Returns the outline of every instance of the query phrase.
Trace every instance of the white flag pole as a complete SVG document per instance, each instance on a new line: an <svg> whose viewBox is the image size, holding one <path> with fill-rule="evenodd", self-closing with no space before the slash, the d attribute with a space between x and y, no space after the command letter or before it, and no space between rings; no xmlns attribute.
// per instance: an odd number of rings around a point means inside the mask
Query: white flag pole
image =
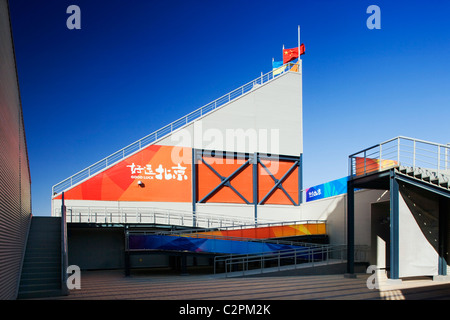
<svg viewBox="0 0 450 320"><path fill-rule="evenodd" d="M300 25L298 25L298 60L302 59L300 58L301 56L301 50L300 35Z"/></svg>

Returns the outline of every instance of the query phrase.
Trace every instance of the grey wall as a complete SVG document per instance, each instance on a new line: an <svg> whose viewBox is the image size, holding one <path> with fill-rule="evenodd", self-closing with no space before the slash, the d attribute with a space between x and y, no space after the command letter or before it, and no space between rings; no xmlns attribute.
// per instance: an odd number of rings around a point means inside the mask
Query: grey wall
<svg viewBox="0 0 450 320"><path fill-rule="evenodd" d="M124 232L123 228L90 228L68 227L68 265L78 265L82 270L107 269L116 269L124 267Z"/></svg>
<svg viewBox="0 0 450 320"><path fill-rule="evenodd" d="M439 257L438 253L439 231L439 197L435 194L404 184L400 183L399 188L399 271L399 277L420 276L426 275L431 276L438 274L438 261Z"/></svg>
<svg viewBox="0 0 450 320"><path fill-rule="evenodd" d="M8 4L7 0L0 0L0 299L15 299L17 295L17 285L20 274L20 269L31 212L31 199L30 178L26 143L16 66L12 35L11 31Z"/></svg>

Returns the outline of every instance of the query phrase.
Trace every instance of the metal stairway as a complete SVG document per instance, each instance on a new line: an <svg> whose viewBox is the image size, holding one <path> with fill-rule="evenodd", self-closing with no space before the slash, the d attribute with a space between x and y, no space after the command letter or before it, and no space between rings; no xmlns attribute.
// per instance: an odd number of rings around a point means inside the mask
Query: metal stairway
<svg viewBox="0 0 450 320"><path fill-rule="evenodd" d="M450 190L450 176L442 173L438 173L434 171L427 169L418 167L402 166L397 167L397 171L404 174L417 179L437 186L445 189Z"/></svg>
<svg viewBox="0 0 450 320"><path fill-rule="evenodd" d="M388 170L395 169L397 172L447 190L450 190L450 144L445 145L407 137L400 136L389 140L365 149L349 156L349 176L353 178L360 177Z"/></svg>
<svg viewBox="0 0 450 320"><path fill-rule="evenodd" d="M22 270L18 295L18 299L23 299L38 298L60 296L62 292L61 289L61 218L57 217L32 217L31 223Z"/></svg>

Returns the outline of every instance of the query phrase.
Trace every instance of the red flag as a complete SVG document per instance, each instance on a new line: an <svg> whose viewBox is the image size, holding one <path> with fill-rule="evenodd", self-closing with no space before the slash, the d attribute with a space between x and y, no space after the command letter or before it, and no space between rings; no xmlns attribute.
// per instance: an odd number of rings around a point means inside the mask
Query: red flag
<svg viewBox="0 0 450 320"><path fill-rule="evenodd" d="M298 47L296 48L288 49L284 49L283 52L283 64L284 64L298 58ZM305 53L305 48L304 44L301 44L300 49L300 55L306 54Z"/></svg>

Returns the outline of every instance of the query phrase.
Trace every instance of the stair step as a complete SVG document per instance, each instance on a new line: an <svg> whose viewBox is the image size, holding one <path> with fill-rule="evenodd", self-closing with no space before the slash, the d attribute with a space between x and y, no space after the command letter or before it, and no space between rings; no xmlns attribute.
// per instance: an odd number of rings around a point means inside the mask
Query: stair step
<svg viewBox="0 0 450 320"><path fill-rule="evenodd" d="M25 273L26 272L34 270L43 270L52 269L56 268L60 266L61 261L51 261L53 262L49 262L31 263L25 263L22 267Z"/></svg>
<svg viewBox="0 0 450 320"><path fill-rule="evenodd" d="M61 288L61 284L60 281L51 281L53 282L40 283L20 284L20 291L31 291L44 290L55 289L59 289Z"/></svg>
<svg viewBox="0 0 450 320"><path fill-rule="evenodd" d="M30 285L37 285L44 286L55 285L60 286L61 277L55 277L55 275L51 274L47 276L49 277L38 278L32 277L34 278L29 278L21 279L20 286L23 287Z"/></svg>
<svg viewBox="0 0 450 320"><path fill-rule="evenodd" d="M448 175L440 173L439 174L433 171L418 167L401 166L397 167L399 172L421 180L435 185L446 189L450 189L450 178Z"/></svg>
<svg viewBox="0 0 450 320"><path fill-rule="evenodd" d="M42 298L46 298L57 297L62 295L62 293L60 289L46 289L48 290L44 290L24 291L20 292L18 296L18 299L27 299Z"/></svg>
<svg viewBox="0 0 450 320"><path fill-rule="evenodd" d="M42 272L30 271L22 274L21 281L27 281L33 279L59 279L61 274L60 272L57 273L53 271Z"/></svg>
<svg viewBox="0 0 450 320"><path fill-rule="evenodd" d="M443 181L441 182L440 182L439 186L440 184L440 186L445 188L449 188L450 185L448 181Z"/></svg>
<svg viewBox="0 0 450 320"><path fill-rule="evenodd" d="M25 261L29 260L30 261L38 260L55 259L59 259L61 255L59 252L36 252L28 254L25 258Z"/></svg>

